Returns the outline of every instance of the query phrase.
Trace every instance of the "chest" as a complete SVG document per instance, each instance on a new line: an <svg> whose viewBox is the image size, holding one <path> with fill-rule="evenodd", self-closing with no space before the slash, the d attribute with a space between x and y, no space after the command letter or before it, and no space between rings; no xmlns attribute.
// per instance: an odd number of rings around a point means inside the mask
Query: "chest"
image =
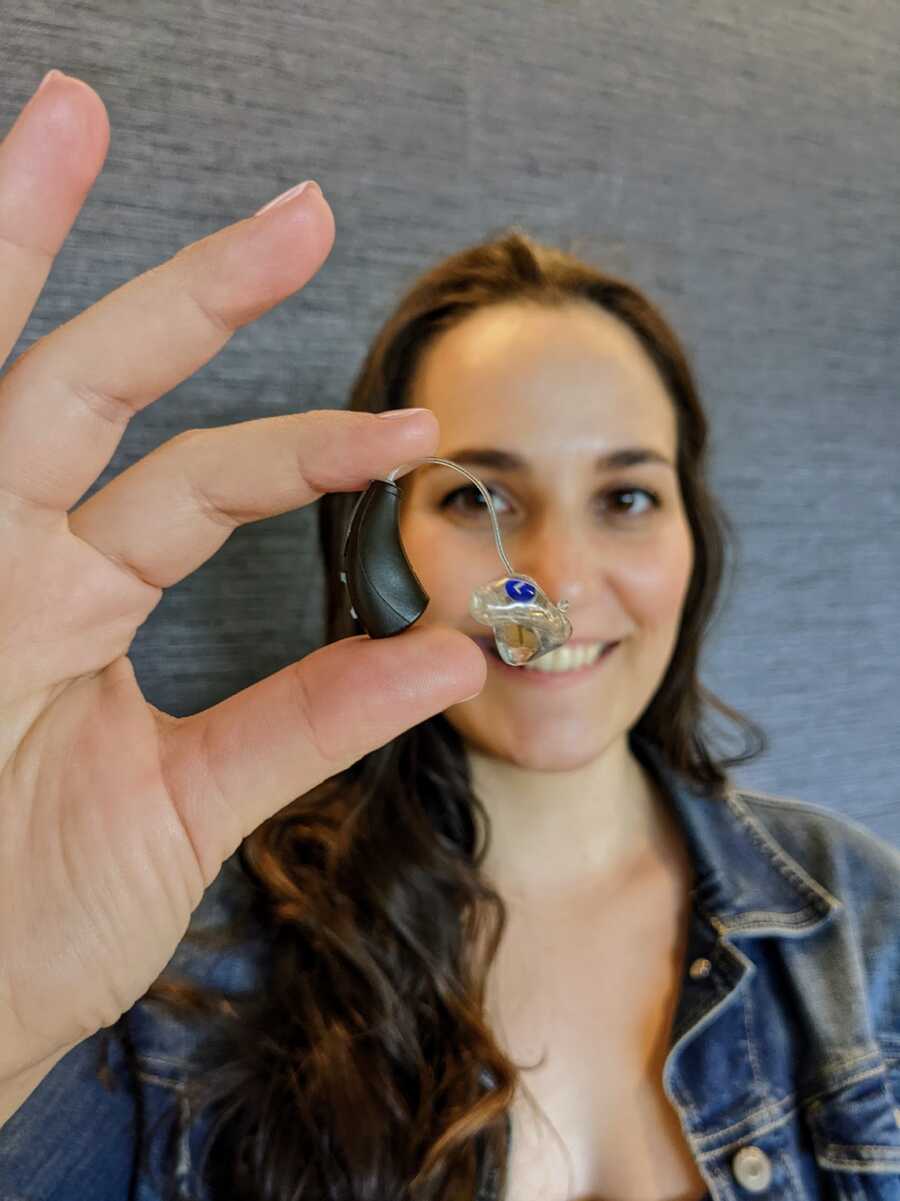
<svg viewBox="0 0 900 1201"><path fill-rule="evenodd" d="M536 1066L522 1072L523 1085L511 1109L512 1137L507 1198L525 1201L698 1201L708 1190L662 1086L662 1069L670 1044L671 1025L681 988L689 912L689 873L684 870L651 871L630 882L615 899L580 895L550 906L508 902L509 923L488 983L488 1014L496 1037L520 1067Z"/></svg>

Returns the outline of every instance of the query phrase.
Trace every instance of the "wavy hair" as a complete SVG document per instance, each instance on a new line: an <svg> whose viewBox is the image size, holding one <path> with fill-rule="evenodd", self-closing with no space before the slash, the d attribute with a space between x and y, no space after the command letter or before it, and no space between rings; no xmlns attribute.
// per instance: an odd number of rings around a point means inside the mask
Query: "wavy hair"
<svg viewBox="0 0 900 1201"><path fill-rule="evenodd" d="M247 836L236 853L247 894L226 925L215 931L189 929L185 939L201 945L237 948L245 935L255 931L266 947L260 983L249 992L230 992L164 973L144 996L180 1019L196 1021L205 1035L181 1094L191 1114L208 1113L209 1131L202 1158L202 1178L216 1201L472 1201L489 1182L499 1196L507 1178L509 1115L522 1070L498 1047L484 1014L486 981L508 918L503 900L479 872L490 840L489 820L470 783L463 742L442 713L408 730L296 799ZM450 256L416 279L374 337L352 386L349 409L375 412L406 405L421 352L442 332L484 307L512 300L554 306L586 300L622 320L636 334L667 387L677 418L677 471L694 545L694 564L676 643L664 676L629 737L651 743L671 768L714 799L728 787L727 768L754 758L768 746L763 729L710 693L697 678L701 647L714 617L733 527L706 485L707 423L686 353L661 313L638 288L514 227ZM333 493L320 498L318 530L326 580L326 642L359 634L338 575L343 536L357 494ZM704 724L713 712L737 724L744 736L744 751L730 756L715 750ZM126 1013L115 1026L132 1054ZM478 847L478 817L486 836Z"/></svg>

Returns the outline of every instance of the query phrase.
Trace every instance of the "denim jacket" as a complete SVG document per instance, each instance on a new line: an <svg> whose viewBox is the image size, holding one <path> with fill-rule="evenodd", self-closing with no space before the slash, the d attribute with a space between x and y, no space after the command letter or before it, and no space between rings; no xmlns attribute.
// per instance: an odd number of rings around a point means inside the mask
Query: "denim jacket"
<svg viewBox="0 0 900 1201"><path fill-rule="evenodd" d="M900 852L848 817L804 801L766 795L730 785L723 800L706 797L665 765L654 746L632 739L632 748L663 786L683 827L697 873L682 980L662 1081L714 1201L900 1201ZM65 1055L0 1131L0 1201L163 1201L161 1137L146 1138L152 1124L170 1113L179 1181L211 1201L195 1171L206 1130L203 1114L192 1120L179 1094L193 1038L179 1022L141 1000L126 1014L139 1068L130 1074L123 1050L112 1040L109 1061L120 1087L108 1091L96 1077L96 1035ZM169 967L233 991L252 988L263 967L263 946L221 952L199 951L182 942ZM218 921L241 877L234 858L226 863L194 917ZM490 1180L473 1201L496 1201L496 1186Z"/></svg>

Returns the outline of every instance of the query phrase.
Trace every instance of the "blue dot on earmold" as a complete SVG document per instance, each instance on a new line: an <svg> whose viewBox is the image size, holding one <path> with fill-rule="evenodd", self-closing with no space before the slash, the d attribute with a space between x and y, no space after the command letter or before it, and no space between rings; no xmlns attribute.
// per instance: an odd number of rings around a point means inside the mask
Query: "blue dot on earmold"
<svg viewBox="0 0 900 1201"><path fill-rule="evenodd" d="M505 585L505 590L507 594L511 599L521 601L528 601L534 598L536 594L536 588L528 582L520 579L511 578L506 580Z"/></svg>

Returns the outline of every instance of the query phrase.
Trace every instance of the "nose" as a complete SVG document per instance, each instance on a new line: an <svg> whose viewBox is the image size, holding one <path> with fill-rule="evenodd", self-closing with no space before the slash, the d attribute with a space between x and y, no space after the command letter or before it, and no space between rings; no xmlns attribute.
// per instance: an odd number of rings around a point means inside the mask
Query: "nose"
<svg viewBox="0 0 900 1201"><path fill-rule="evenodd" d="M515 570L534 578L552 602L557 603L563 599L569 602L569 618L589 604L592 592L597 590L591 585L592 558L583 535L569 523L549 517L538 526L531 528L506 552Z"/></svg>

